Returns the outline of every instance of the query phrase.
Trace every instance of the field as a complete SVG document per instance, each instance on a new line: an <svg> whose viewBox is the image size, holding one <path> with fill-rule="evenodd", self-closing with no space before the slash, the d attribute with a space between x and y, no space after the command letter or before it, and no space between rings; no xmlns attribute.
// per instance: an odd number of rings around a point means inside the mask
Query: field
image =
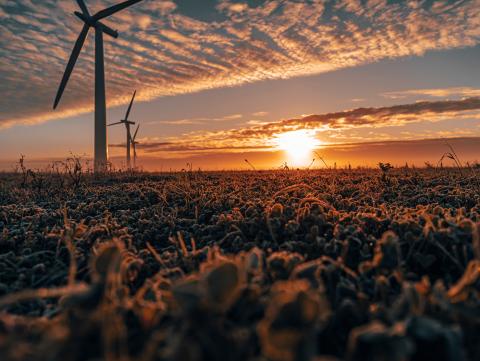
<svg viewBox="0 0 480 361"><path fill-rule="evenodd" d="M89 175L24 173L0 175L0 360L256 360L292 361L321 360L480 360L480 181L473 169L401 169L384 170L333 170L241 172L186 172L167 174L138 174L118 173L99 179Z"/></svg>

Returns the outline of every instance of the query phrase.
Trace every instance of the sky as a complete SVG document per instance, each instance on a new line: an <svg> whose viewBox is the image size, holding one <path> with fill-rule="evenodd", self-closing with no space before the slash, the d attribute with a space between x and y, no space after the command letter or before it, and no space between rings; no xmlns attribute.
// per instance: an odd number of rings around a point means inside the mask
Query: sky
<svg viewBox="0 0 480 361"><path fill-rule="evenodd" d="M138 137L139 165L149 170L181 169L191 165L205 169L248 169L245 158L256 168L277 168L286 162L294 167L321 166L320 156L331 164L374 165L380 161L388 161L394 164L436 162L448 149L446 138L465 162L480 161L480 0L463 1L277 0L236 1L224 0L145 0L103 21L120 33L119 39L105 38L106 85L109 123L123 118L134 89L138 94L130 118L141 125ZM53 111L52 104L67 61L82 24L72 13L78 8L74 0L1 0L0 8L0 169L8 170L22 153L31 164L40 165L75 154L91 157L93 151L94 38L90 32L58 109ZM109 153L112 161L121 166L125 149L125 129L119 126L109 128ZM92 14L119 1L85 0Z"/></svg>

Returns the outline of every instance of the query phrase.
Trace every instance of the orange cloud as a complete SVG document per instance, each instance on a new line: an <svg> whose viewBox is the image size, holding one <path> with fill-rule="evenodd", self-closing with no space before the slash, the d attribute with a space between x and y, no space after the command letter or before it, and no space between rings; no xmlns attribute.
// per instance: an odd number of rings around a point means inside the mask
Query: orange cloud
<svg viewBox="0 0 480 361"><path fill-rule="evenodd" d="M409 96L417 96L442 97L456 96L469 97L480 97L480 89L471 87L450 87L448 88L420 89L415 89L399 91L391 92L386 92L382 94L384 97L392 99L401 99L405 98Z"/></svg>
<svg viewBox="0 0 480 361"><path fill-rule="evenodd" d="M480 98L476 97L453 101L427 101L386 107L370 108L360 108L339 112L305 116L300 118L288 119L275 122L262 123L247 127L222 131L209 131L195 132L176 137L171 137L165 143L145 138L140 141L139 148L147 153L166 152L170 154L185 152L191 154L207 151L227 151L234 152L254 150L270 150L275 147L273 140L275 135L300 129L310 129L324 134L346 130L352 130L368 127L373 128L399 126L416 122L436 122L449 119L480 119ZM435 136L454 136L475 135L455 130L448 133L436 133ZM382 135L375 132L375 139L391 138L389 134ZM343 137L337 133L336 138L341 141ZM354 135L350 135L349 140L354 139ZM420 133L418 137L426 135ZM360 139L367 139L363 135ZM115 146L123 146L119 144Z"/></svg>

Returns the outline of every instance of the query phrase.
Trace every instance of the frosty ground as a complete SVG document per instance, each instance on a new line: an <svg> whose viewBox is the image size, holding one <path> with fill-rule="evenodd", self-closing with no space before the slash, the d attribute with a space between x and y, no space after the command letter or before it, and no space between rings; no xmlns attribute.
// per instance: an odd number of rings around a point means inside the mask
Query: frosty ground
<svg viewBox="0 0 480 361"><path fill-rule="evenodd" d="M480 179L476 169L402 169L386 170L340 170L217 172L185 172L165 174L113 173L100 178L82 174L38 173L0 174L0 359L5 360L286 360L480 360Z"/></svg>

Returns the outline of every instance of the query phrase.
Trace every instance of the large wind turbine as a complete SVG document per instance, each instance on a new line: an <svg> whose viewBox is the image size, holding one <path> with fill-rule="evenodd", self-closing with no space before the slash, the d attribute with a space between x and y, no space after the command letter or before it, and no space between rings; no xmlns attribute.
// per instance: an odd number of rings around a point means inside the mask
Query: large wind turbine
<svg viewBox="0 0 480 361"><path fill-rule="evenodd" d="M68 62L56 96L53 108L57 107L74 67L82 48L88 33L91 27L95 28L95 128L94 151L94 168L95 172L102 172L106 170L108 158L107 139L106 116L105 82L104 59L103 34L104 33L114 38L118 38L118 32L99 21L143 0L129 0L107 8L102 10L91 16L83 0L76 0L82 12L75 11L74 14L84 22L83 28L76 42Z"/></svg>
<svg viewBox="0 0 480 361"><path fill-rule="evenodd" d="M138 143L136 140L137 135L139 130L140 124L137 127L133 137L131 138L131 142L133 149L134 160L133 165L134 163L134 168L136 168L136 158L137 160L136 146Z"/></svg>
<svg viewBox="0 0 480 361"><path fill-rule="evenodd" d="M118 122L107 125L110 126L121 124L124 124L126 128L127 137L126 146L126 155L127 169L131 169L131 138L132 140L130 129L130 125L135 125L135 122L129 121L128 118L131 111L132 107L136 94L136 89L133 94L132 98L126 113L125 118Z"/></svg>

